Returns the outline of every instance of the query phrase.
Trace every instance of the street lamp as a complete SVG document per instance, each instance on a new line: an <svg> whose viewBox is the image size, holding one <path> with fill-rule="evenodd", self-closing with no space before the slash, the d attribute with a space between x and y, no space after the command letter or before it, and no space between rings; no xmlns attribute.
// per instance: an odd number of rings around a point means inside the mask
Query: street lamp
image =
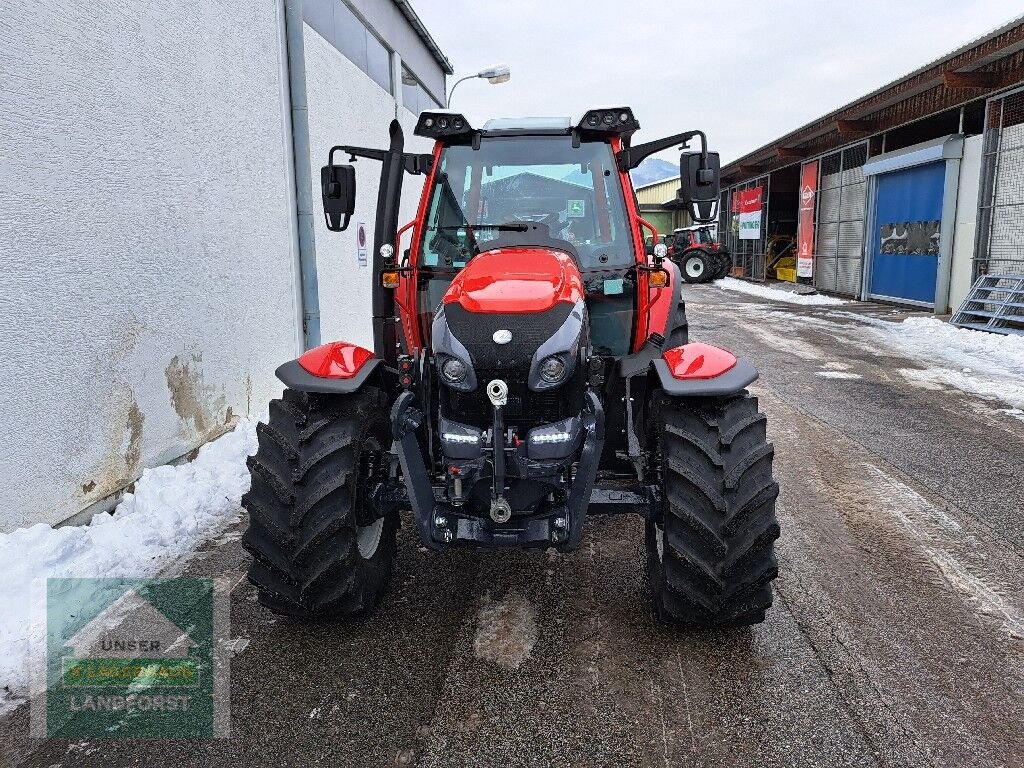
<svg viewBox="0 0 1024 768"><path fill-rule="evenodd" d="M487 79L489 83L494 84L504 83L510 80L510 67L506 64L498 64L484 69L476 74L464 77L455 82L450 91L447 100L447 107L450 107L453 93L458 84L466 80L478 78L483 78Z"/></svg>

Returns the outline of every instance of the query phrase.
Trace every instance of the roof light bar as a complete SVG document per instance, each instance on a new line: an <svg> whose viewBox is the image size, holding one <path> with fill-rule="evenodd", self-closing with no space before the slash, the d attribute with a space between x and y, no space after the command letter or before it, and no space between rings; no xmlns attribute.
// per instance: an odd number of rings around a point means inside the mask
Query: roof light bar
<svg viewBox="0 0 1024 768"><path fill-rule="evenodd" d="M629 107L612 107L608 108L592 109L586 112L577 127L582 132L625 135L629 135L641 127Z"/></svg>
<svg viewBox="0 0 1024 768"><path fill-rule="evenodd" d="M423 112L420 116L414 131L415 135L438 139L472 134L474 130L465 117L459 112Z"/></svg>

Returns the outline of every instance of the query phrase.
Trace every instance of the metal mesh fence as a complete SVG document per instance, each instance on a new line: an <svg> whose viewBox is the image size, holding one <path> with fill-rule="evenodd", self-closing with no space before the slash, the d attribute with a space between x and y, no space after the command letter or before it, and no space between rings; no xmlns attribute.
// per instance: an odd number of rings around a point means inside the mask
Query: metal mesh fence
<svg viewBox="0 0 1024 768"><path fill-rule="evenodd" d="M719 234L721 242L728 248L732 257L733 267L742 269L742 275L759 280L765 280L765 253L767 217L769 198L769 176L763 176L732 187L722 193L720 204L720 219ZM761 204L761 222L760 237L756 239L739 239L738 219L731 208L737 193L755 188L762 187Z"/></svg>
<svg viewBox="0 0 1024 768"><path fill-rule="evenodd" d="M866 189L863 167L867 159L867 143L861 143L824 156L820 158L817 208L814 285L823 290L853 296L859 294L863 264L864 228Z"/></svg>
<svg viewBox="0 0 1024 768"><path fill-rule="evenodd" d="M975 277L982 274L1024 274L1024 89L990 101L987 110L983 152L982 191L979 209L979 234L974 267Z"/></svg>

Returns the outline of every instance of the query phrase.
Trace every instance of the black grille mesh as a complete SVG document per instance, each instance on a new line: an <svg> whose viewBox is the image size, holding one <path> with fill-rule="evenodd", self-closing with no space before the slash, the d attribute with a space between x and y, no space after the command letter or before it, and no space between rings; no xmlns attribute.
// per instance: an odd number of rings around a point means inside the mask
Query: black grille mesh
<svg viewBox="0 0 1024 768"><path fill-rule="evenodd" d="M539 393L529 390L525 378L517 375L510 377L507 371L487 370L477 370L478 386L473 392L461 392L442 386L442 393L444 401L443 413L453 420L484 428L492 424L493 410L484 388L491 379L500 378L506 381L509 391L507 404L502 412L507 425L530 426L563 420L578 413L581 394L582 378L579 369L570 381L557 389Z"/></svg>
<svg viewBox="0 0 1024 768"><path fill-rule="evenodd" d="M545 312L527 313L470 313L456 303L446 304L444 310L450 331L469 350L475 369L491 369L528 368L530 360L538 348L559 329L573 308L573 304L562 302ZM504 345L496 344L492 338L496 330L509 330L512 334L512 341Z"/></svg>

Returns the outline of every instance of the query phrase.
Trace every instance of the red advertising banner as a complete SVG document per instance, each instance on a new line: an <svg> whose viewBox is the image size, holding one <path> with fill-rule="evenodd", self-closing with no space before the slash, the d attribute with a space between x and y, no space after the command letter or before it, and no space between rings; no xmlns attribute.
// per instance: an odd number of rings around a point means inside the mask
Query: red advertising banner
<svg viewBox="0 0 1024 768"><path fill-rule="evenodd" d="M738 216L738 235L740 240L755 240L761 237L762 187L756 187L751 189L737 192L734 205Z"/></svg>
<svg viewBox="0 0 1024 768"><path fill-rule="evenodd" d="M797 277L812 277L813 273L815 229L815 203L817 190L818 170L818 160L803 164L801 171L798 222L797 255Z"/></svg>
<svg viewBox="0 0 1024 768"><path fill-rule="evenodd" d="M737 191L734 196L734 211L738 213L754 213L760 210L762 203L761 197L763 191L761 187L756 187L748 190Z"/></svg>

